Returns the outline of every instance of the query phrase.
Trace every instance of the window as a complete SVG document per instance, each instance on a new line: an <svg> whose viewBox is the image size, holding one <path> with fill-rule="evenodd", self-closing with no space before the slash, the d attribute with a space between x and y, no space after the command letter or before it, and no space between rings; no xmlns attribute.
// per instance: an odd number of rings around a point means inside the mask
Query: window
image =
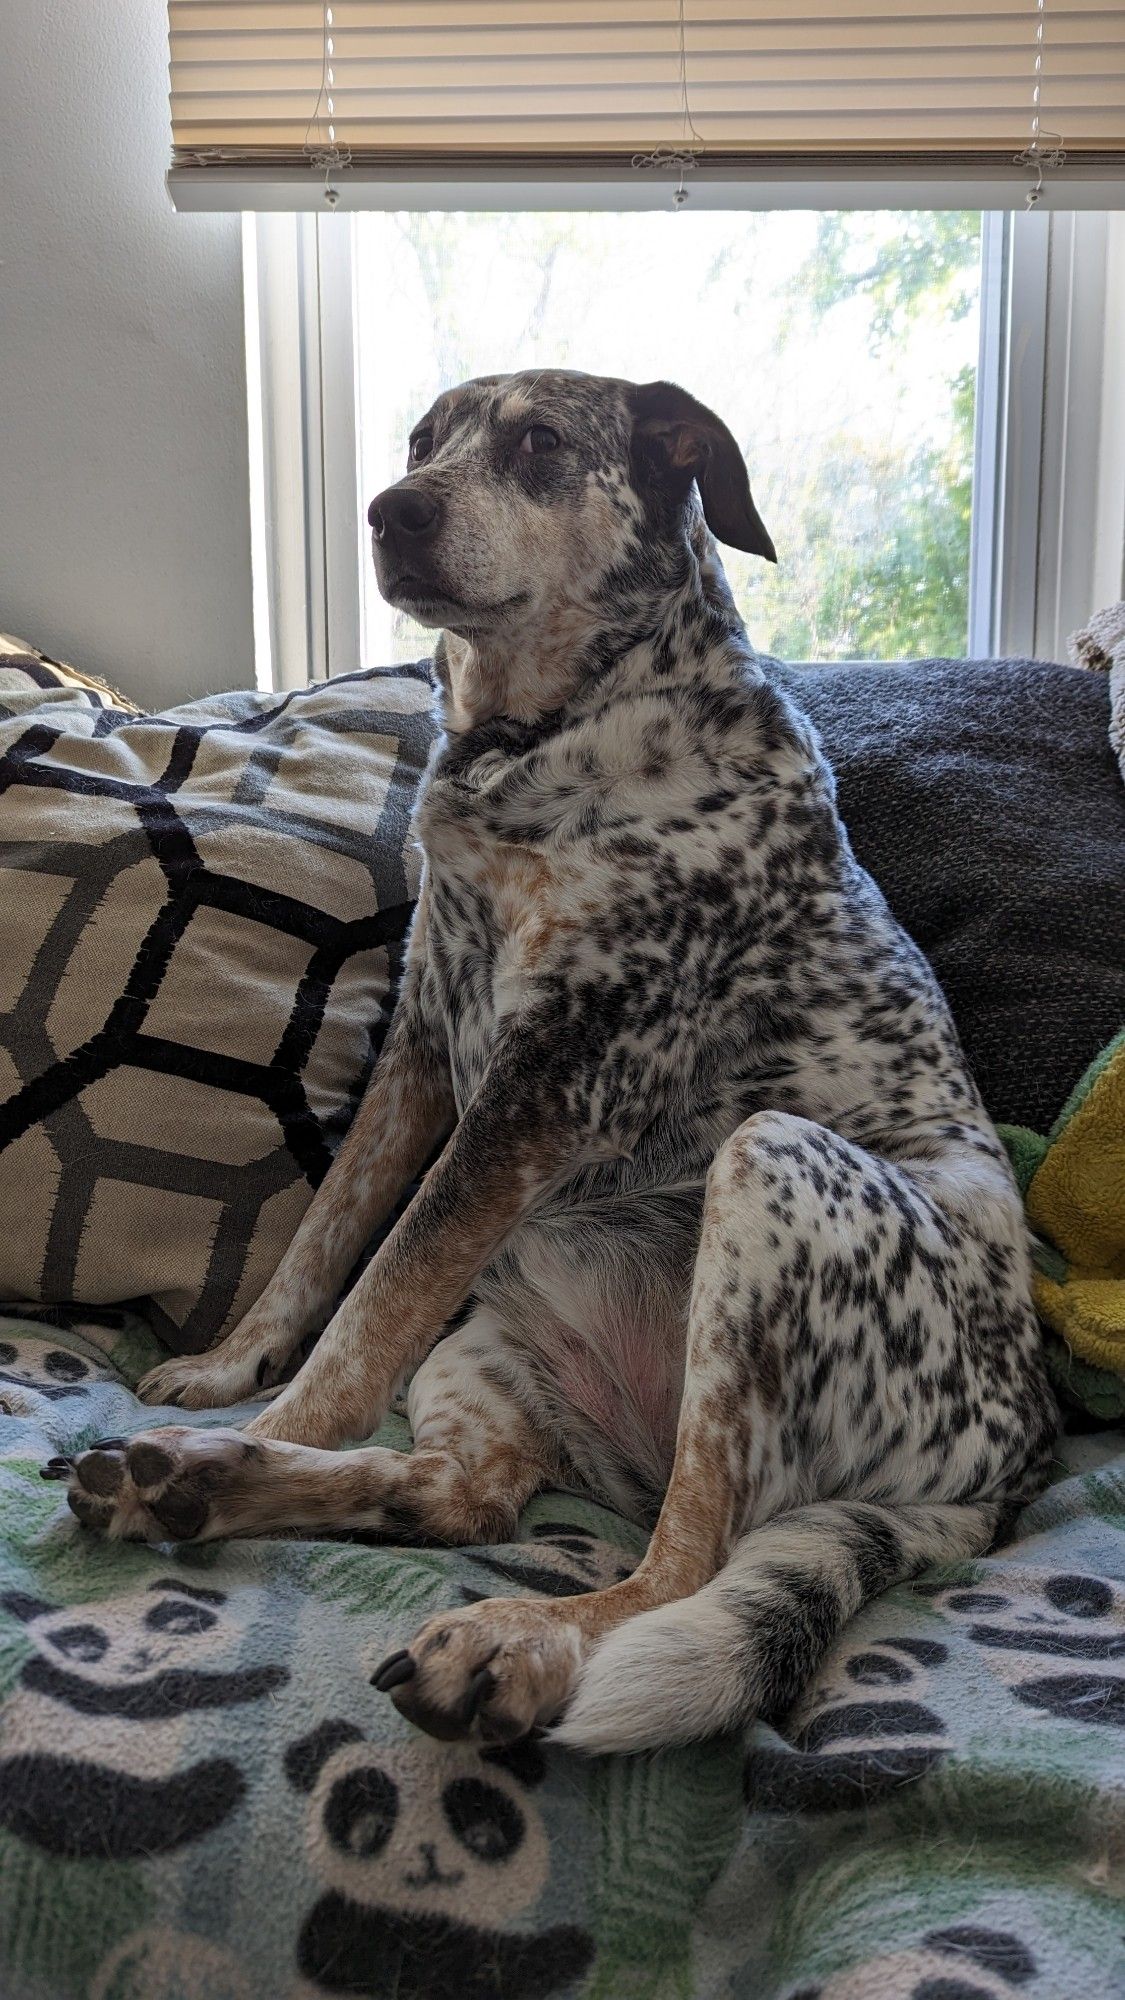
<svg viewBox="0 0 1125 2000"><path fill-rule="evenodd" d="M1121 588L1122 418L1115 371L1103 364L1120 334L1121 284L1106 277L1122 248L1117 215L1007 215L977 210L737 210L669 212L362 212L332 217L261 216L247 220L248 320L252 357L259 361L263 475L257 504L262 646L276 682L421 657L434 638L383 604L374 586L365 516L368 499L404 471L407 431L440 389L473 374L559 364L643 380L668 375L719 410L745 447L756 498L781 556L776 570L730 550L723 555L754 644L790 658L867 659L1027 650L1060 657L1066 634Z"/></svg>
<svg viewBox="0 0 1125 2000"><path fill-rule="evenodd" d="M972 460L980 313L981 213L667 213L644 214L363 214L353 221L360 492L372 496L405 468L404 438L438 391L475 374L560 365L642 381L670 375L723 415L744 448L758 505L779 547L778 567L727 550L726 570L758 644L793 658L885 657L965 651L967 643ZM364 564L362 650L365 665L416 657L433 641L381 603Z"/></svg>

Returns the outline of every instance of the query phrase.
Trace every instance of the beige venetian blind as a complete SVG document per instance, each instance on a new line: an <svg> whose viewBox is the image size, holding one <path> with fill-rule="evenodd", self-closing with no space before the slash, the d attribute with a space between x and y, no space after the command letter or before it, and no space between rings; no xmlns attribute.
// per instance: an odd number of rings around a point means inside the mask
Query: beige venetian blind
<svg viewBox="0 0 1125 2000"><path fill-rule="evenodd" d="M346 171L461 166L513 178L536 167L621 173L656 151L690 148L707 171L739 174L771 162L809 161L828 171L895 159L937 173L952 162L1006 162L1028 145L1037 83L1044 151L1065 147L1068 164L1115 169L1125 158L1125 5L1105 0L802 0L563 0L289 0L170 0L171 94L175 166L324 167L326 160Z"/></svg>

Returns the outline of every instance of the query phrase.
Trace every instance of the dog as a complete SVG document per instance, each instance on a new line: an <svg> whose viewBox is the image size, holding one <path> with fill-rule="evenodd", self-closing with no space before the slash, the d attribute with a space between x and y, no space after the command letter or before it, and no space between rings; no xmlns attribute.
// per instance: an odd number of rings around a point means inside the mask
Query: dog
<svg viewBox="0 0 1125 2000"><path fill-rule="evenodd" d="M653 1530L635 1573L571 1598L488 1600L434 1616L374 1677L404 1715L436 1737L504 1745L546 1726L560 1744L597 1753L671 1744L786 1712L857 1607L898 1580L984 1552L1044 1483L1057 1417L1041 1360L1020 1198L932 973L852 855L817 739L751 648L720 565L716 541L775 560L734 436L683 389L557 372L481 378L440 396L411 436L407 474L370 504L375 570L387 601L440 631L435 671L442 725L415 810L425 872L391 1031L351 1130L273 1279L237 1330L212 1353L167 1360L141 1384L149 1403L227 1405L275 1385L308 1333L324 1323L358 1254L428 1160L421 1186L298 1370L243 1430L162 1427L55 1464L79 1520L103 1533L160 1540L335 1527L473 1543L509 1537L529 1496L550 1485L581 1490ZM406 1379L414 1452L331 1449L371 1435Z"/></svg>

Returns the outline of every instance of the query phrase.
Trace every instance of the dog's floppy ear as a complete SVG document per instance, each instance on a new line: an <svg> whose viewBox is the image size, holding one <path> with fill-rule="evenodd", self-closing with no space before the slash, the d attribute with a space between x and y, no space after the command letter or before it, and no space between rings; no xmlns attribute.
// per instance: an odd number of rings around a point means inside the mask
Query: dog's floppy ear
<svg viewBox="0 0 1125 2000"><path fill-rule="evenodd" d="M709 409L683 389L671 383L655 382L634 387L631 391L634 457L640 477L686 490L693 478L698 486L707 525L719 541L776 562L776 551L752 498L746 467L736 440L725 424Z"/></svg>

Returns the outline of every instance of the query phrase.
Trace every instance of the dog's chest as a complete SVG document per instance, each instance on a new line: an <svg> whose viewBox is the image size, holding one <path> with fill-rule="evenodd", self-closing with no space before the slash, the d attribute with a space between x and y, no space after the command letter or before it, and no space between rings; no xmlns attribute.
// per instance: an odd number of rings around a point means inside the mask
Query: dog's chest
<svg viewBox="0 0 1125 2000"><path fill-rule="evenodd" d="M497 1038L580 946L584 918L588 918L591 902L578 869L569 861L551 856L535 845L505 838L476 817L443 813L440 798L430 800L418 823L426 851L430 898L428 957L447 1028L455 1085L459 1098L477 1086Z"/></svg>

